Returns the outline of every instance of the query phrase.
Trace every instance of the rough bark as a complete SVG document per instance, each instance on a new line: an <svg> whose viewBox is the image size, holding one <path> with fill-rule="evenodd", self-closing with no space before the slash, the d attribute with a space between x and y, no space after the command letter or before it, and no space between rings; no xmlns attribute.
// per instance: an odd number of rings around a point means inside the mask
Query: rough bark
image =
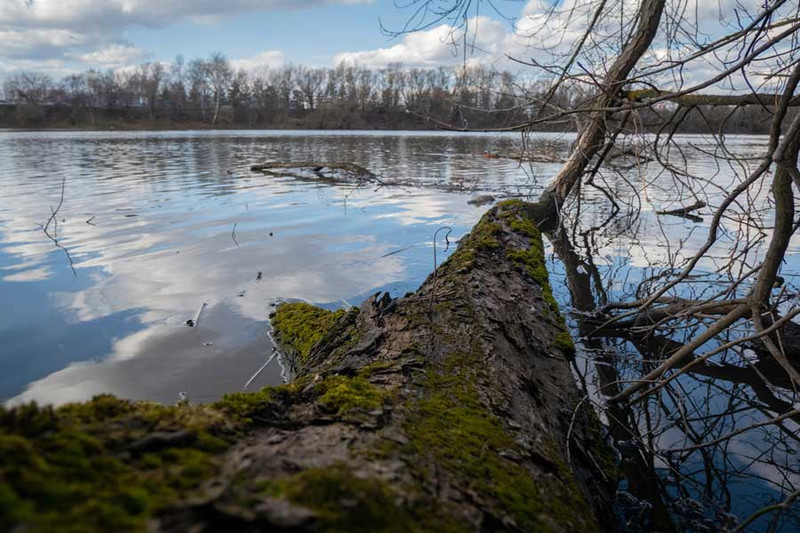
<svg viewBox="0 0 800 533"><path fill-rule="evenodd" d="M158 425L140 411L148 404L131 404L108 398L102 411L93 403L54 412L58 425L88 431L131 472L126 487L150 479L142 464L152 465L153 475L171 488L173 468L187 468L181 460L167 466L154 459L176 448L204 454L213 466L214 475L204 474L187 488L171 492L170 505L145 506L149 513L160 507L149 524L153 529L172 531L240 530L433 531L588 531L608 529L616 469L595 414L581 401L567 362L575 350L548 284L541 239L531 217L529 204L508 200L489 211L443 265L417 291L397 300L376 295L354 310L330 312L302 303L279 305L273 318L275 335L294 362L296 376L289 385L230 395L211 406L165 408ZM19 428L19 411L0 411L0 428ZM25 437L47 460L46 433ZM7 476L13 495L42 506ZM210 438L228 443L220 449L206 450ZM124 499L113 493L104 502L112 506ZM82 512L83 521L97 518Z"/></svg>

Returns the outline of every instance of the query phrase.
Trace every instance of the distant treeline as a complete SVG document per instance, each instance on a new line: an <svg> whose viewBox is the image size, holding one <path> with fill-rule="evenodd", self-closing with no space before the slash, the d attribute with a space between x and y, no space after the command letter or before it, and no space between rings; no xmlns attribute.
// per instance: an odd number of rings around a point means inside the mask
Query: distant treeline
<svg viewBox="0 0 800 533"><path fill-rule="evenodd" d="M435 129L437 122L477 129L507 127L529 121L536 108L535 103L547 90L547 82L526 80L522 74L482 67L419 69L393 65L377 70L342 63L333 68L312 68L291 65L250 71L234 69L221 53L186 63L180 56L170 64L152 62L129 69L100 71L92 70L55 80L43 73L25 72L9 76L3 84L4 100L0 106L0 127L43 128L280 128L326 129ZM686 116L677 130L683 132L705 132L723 127L726 132L766 133L771 113L756 106L732 111L726 107L701 109ZM549 99L550 109L573 109L585 97L566 88ZM555 131L575 130L571 118L541 124L535 129ZM664 120L660 112L644 112L639 124L646 128Z"/></svg>

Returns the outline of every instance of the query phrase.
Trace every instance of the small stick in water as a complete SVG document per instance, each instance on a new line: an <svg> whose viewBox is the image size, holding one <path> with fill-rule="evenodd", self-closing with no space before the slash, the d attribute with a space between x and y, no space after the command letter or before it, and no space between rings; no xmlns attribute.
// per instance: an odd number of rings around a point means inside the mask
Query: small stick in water
<svg viewBox="0 0 800 533"><path fill-rule="evenodd" d="M204 302L200 307L194 320L191 319L187 320L186 325L189 327L198 327L203 313L206 307L207 307L207 303Z"/></svg>
<svg viewBox="0 0 800 533"><path fill-rule="evenodd" d="M273 346L273 351L271 355L267 360L250 378L243 386L242 391L246 391L248 387L261 373L272 361L276 356L277 352Z"/></svg>
<svg viewBox="0 0 800 533"><path fill-rule="evenodd" d="M236 229L237 225L238 227L238 222L236 222L233 227L231 234L231 237L238 249L239 245L239 244L236 238L236 233L235 235Z"/></svg>

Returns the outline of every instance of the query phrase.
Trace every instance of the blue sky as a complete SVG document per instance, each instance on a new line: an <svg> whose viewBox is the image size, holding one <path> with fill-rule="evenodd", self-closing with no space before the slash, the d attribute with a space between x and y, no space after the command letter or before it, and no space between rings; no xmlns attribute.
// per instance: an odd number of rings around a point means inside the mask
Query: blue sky
<svg viewBox="0 0 800 533"><path fill-rule="evenodd" d="M461 42L462 31L443 20L422 31L391 39L381 32L379 19L390 28L400 29L412 11L398 9L393 0L0 0L0 76L25 70L41 71L56 76L88 69L121 69L149 61L171 62L179 53L187 59L207 57L213 52L223 52L236 68L251 70L291 63L313 66L333 66L341 60L376 69L395 62L410 67L432 67L457 64L465 59L452 42ZM492 12L489 0L474 0L469 4L482 10L469 13L470 30L475 30L475 51L467 56L467 62L488 64L498 69L514 68L507 55L526 60L535 57L537 61L557 67L583 32L597 7L594 0L494 0L509 21ZM696 23L702 40L718 35L762 8L764 0L669 0L667 9L691 18L690 31ZM599 55L581 57L584 66L602 70L614 52L601 50ZM686 52L670 43L671 51L655 42L650 60L660 60ZM703 63L686 67L694 73L706 75L719 70L719 65ZM614 35L616 15L609 12L605 32ZM638 2L626 0L621 4L631 16ZM452 5L453 0L435 0L436 5ZM547 13L556 5L559 14ZM413 0L401 0L405 4L413 4Z"/></svg>
<svg viewBox="0 0 800 533"><path fill-rule="evenodd" d="M408 66L430 67L459 62L463 57L455 52L452 44L453 28L444 20L419 33L391 38L381 31L380 21L390 29L401 29L414 9L399 9L392 0L0 0L0 75L27 70L42 71L56 76L89 68L119 69L149 61L172 61L178 53L186 58L207 57L213 52L222 52L239 68L254 68L291 62L311 66L332 66L344 59L366 66L379 67L392 62L401 62ZM472 27L480 26L478 45L482 59L497 58L506 50L515 32L515 24L492 13L487 1L476 1L470 4L483 11L470 13ZM498 0L510 17L522 17L549 5L554 0ZM452 0L436 0L444 6ZM582 0L560 0L570 3Z"/></svg>
<svg viewBox="0 0 800 533"><path fill-rule="evenodd" d="M308 65L329 66L336 53L383 47L392 44L392 40L380 32L379 18L400 24L399 12L388 1L377 1L372 3L356 5L327 5L302 9L278 9L270 11L252 12L230 17L225 17L207 23L188 21L165 28L134 28L128 31L128 39L139 46L152 51L156 60L172 60L178 51L187 56L206 56L220 49L233 59L251 57L268 50L282 51L287 61Z"/></svg>
<svg viewBox="0 0 800 533"><path fill-rule="evenodd" d="M391 39L381 32L379 20L390 28L401 28L409 12L397 8L391 0L6 0L0 0L0 73L27 70L39 70L57 74L88 68L120 68L147 61L171 61L179 53L186 58L205 57L218 50L242 66L253 66L259 58L268 58L267 63L290 62L312 66L329 66L342 59L341 54L389 49L403 42L404 38ZM416 45L417 52L422 52L421 62L432 65L438 61L435 42L441 39L441 32ZM526 2L518 0L503 0L516 11ZM394 56L404 55L401 49L393 52Z"/></svg>

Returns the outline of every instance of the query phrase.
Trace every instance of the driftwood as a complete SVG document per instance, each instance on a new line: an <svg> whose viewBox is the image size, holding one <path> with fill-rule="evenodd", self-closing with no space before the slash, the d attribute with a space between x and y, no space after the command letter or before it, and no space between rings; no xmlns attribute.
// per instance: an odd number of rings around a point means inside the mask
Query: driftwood
<svg viewBox="0 0 800 533"><path fill-rule="evenodd" d="M287 176L299 179L320 179L340 183L360 183L379 182L377 176L367 169L356 164L345 162L317 162L305 161L303 162L269 162L252 165L249 170L276 176Z"/></svg>
<svg viewBox="0 0 800 533"><path fill-rule="evenodd" d="M124 522L126 528L168 531L609 531L616 467L595 414L581 398L568 365L575 350L549 286L541 238L527 204L513 199L491 209L445 262L416 291L398 299L376 295L354 310L327 311L301 302L278 305L272 319L274 337L293 364L294 378L289 384L252 393L234 393L209 406L154 406L106 397L53 412L29 406L23 410L0 411L0 446L11 458L16 449L27 449L26 462L0 462L0 482L7 482L6 501L26 503L2 525L47 530L62 522L67 509L75 529L109 529ZM106 478L92 470L94 463L114 466ZM71 465L85 465L93 475L76 477ZM70 451L67 463L56 460L62 448ZM141 500L148 494L161 495L153 500Z"/></svg>
<svg viewBox="0 0 800 533"><path fill-rule="evenodd" d="M485 152L481 155L487 159L509 159L521 162L536 163L563 163L564 159L558 155L555 151L547 152L534 152L531 150L523 150L521 151L493 152Z"/></svg>
<svg viewBox="0 0 800 533"><path fill-rule="evenodd" d="M496 197L491 195L480 195L470 199L467 203L471 205L480 206L491 204L496 201Z"/></svg>
<svg viewBox="0 0 800 533"><path fill-rule="evenodd" d="M702 222L702 218L691 213L704 208L708 205L702 201L698 201L688 206L678 208L670 210L662 210L656 211L656 214L661 215L669 215L681 217L698 222Z"/></svg>

